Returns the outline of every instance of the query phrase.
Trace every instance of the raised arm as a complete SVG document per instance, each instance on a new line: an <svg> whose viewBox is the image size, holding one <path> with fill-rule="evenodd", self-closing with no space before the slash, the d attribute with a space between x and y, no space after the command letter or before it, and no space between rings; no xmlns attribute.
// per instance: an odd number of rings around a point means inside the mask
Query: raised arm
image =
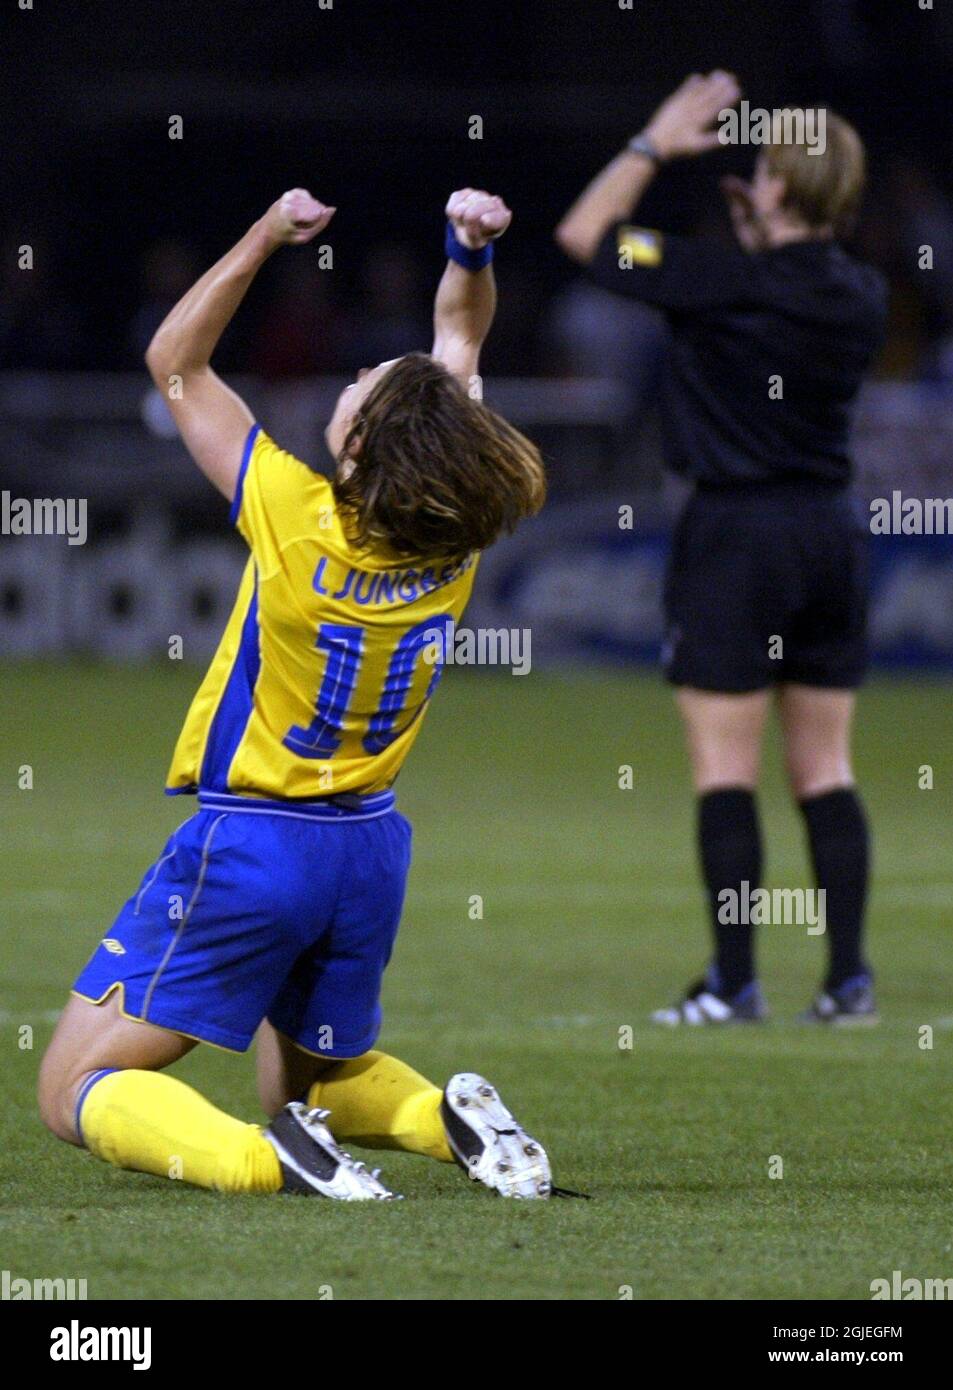
<svg viewBox="0 0 953 1390"><path fill-rule="evenodd" d="M592 180L555 229L555 239L568 256L584 265L592 261L605 234L613 225L631 218L662 163L717 148L720 136L710 127L720 112L736 103L741 91L733 74L718 70L706 76L692 75L659 107L644 130Z"/></svg>
<svg viewBox="0 0 953 1390"><path fill-rule="evenodd" d="M434 340L432 355L468 385L478 372L480 351L492 324L496 306L496 288L492 262L492 241L501 236L510 224L513 215L501 199L484 191L465 188L451 195L446 208L448 224L448 262L437 291L434 309Z"/></svg>
<svg viewBox="0 0 953 1390"><path fill-rule="evenodd" d="M230 251L208 270L172 309L155 334L146 353L146 363L157 388L162 392L185 444L200 469L229 500L234 497L244 444L254 416L242 399L211 370L210 359L222 335L261 266L280 245L306 243L326 227L335 211L312 198L305 190L295 189L282 196Z"/></svg>

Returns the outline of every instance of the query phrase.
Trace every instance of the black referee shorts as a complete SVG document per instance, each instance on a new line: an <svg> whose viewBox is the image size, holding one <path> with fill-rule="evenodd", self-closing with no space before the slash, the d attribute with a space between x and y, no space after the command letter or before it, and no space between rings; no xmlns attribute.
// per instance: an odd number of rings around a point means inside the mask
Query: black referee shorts
<svg viewBox="0 0 953 1390"><path fill-rule="evenodd" d="M860 685L867 663L868 531L848 489L801 480L697 489L677 525L667 578L665 598L667 638L663 661L671 683L724 693L752 692L782 681L844 690Z"/></svg>

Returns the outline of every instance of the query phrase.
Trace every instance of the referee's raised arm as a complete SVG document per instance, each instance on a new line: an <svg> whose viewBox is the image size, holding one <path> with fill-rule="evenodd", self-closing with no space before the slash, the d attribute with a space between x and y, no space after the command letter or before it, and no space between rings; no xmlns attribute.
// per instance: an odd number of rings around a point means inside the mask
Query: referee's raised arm
<svg viewBox="0 0 953 1390"><path fill-rule="evenodd" d="M593 179L555 228L555 238L564 253L581 264L590 264L610 227L632 217L661 163L714 150L719 146L718 132L711 127L721 112L735 105L742 94L735 75L718 69L707 75L692 74L660 106L644 129Z"/></svg>

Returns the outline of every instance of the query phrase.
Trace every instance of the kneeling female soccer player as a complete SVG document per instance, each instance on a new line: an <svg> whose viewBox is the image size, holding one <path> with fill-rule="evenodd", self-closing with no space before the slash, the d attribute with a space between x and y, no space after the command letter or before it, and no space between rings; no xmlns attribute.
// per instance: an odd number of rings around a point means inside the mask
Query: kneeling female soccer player
<svg viewBox="0 0 953 1390"><path fill-rule="evenodd" d="M506 1196L540 1198L552 1192L547 1154L517 1124L487 1080L458 1072L442 1091L403 1063L372 1048L381 1026L380 985L398 927L410 857L411 827L396 809L392 784L417 734L440 674L439 651L469 599L479 552L541 506L546 485L537 448L469 393L495 309L492 246L512 217L500 198L464 188L447 205L447 265L436 296L433 354L414 353L363 371L340 395L325 437L338 466L331 482L276 445L208 364L217 343L261 265L282 244L306 244L327 226L334 212L300 189L285 194L183 298L156 333L146 361L198 466L231 503L232 519L251 550L235 609L180 735L168 779L168 792L198 794L198 811L177 830L80 975L42 1065L39 1090L41 1116L55 1135L120 1166L227 1191L311 1193L351 1201L394 1195L338 1145L340 1140L457 1160L473 1178ZM265 1130L227 1115L164 1070L201 1041L244 1052L257 1031L259 1096L272 1121Z"/></svg>

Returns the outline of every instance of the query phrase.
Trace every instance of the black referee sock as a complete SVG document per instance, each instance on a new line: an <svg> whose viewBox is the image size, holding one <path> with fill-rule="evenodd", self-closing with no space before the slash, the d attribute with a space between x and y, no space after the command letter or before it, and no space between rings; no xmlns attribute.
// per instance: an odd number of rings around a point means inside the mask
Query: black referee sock
<svg viewBox="0 0 953 1390"><path fill-rule="evenodd" d="M800 806L806 822L817 887L825 891L829 969L825 989L836 989L851 977L870 973L862 958L862 939L869 867L869 834L861 801L853 788L841 788L801 801Z"/></svg>
<svg viewBox="0 0 953 1390"><path fill-rule="evenodd" d="M728 888L739 894L739 904L745 901L744 882L751 892L760 885L762 852L754 793L744 788L727 788L706 792L698 800L698 836L702 870L708 894L715 942L719 993L728 999L754 979L753 932L750 923L729 923L718 920L724 914L725 901L718 896Z"/></svg>

